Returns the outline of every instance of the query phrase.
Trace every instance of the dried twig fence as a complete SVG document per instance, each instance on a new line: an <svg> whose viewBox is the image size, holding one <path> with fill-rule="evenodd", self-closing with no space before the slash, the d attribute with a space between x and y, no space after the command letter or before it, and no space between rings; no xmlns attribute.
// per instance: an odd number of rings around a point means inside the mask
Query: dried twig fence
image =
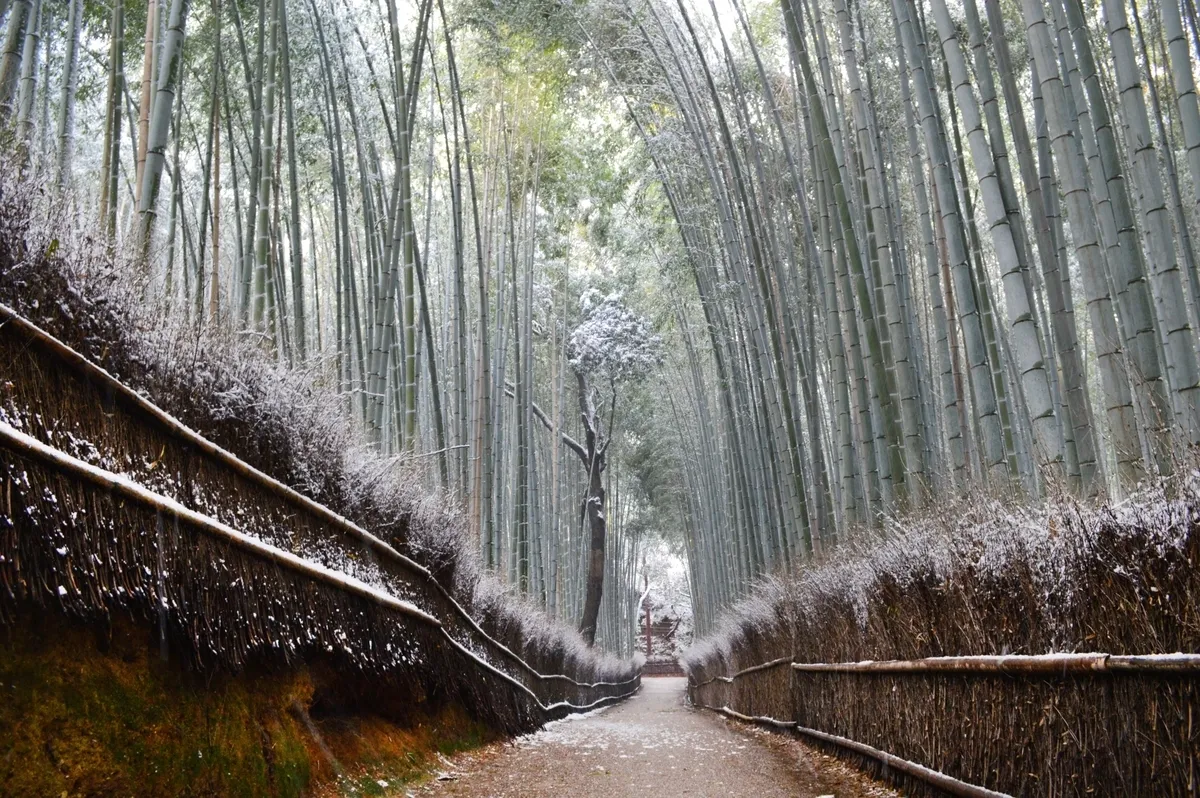
<svg viewBox="0 0 1200 798"><path fill-rule="evenodd" d="M1194 704L1196 680L1200 677L1200 654L1182 653L1143 655L1116 655L1105 653L1056 653L1042 655L948 656L903 660L864 661L825 663L797 662L785 657L744 668L728 676L718 674L699 681L689 678L689 696L694 704L733 718L799 734L819 743L875 763L882 772L898 772L938 792L968 798L1006 798L1010 794L980 786L853 739L802 725L796 720L737 712L728 705L742 698L758 704L750 693L778 692L778 675L773 677L775 683L740 691L733 688L741 680L769 677L782 673L788 682L787 694L793 705L804 701L805 688L794 680L796 674L833 674L867 678L883 676L940 677L970 679L1085 679L1106 675L1116 678L1189 679L1186 735L1192 738L1192 708ZM1153 747L1153 740L1131 741L1134 756L1154 755L1135 746ZM1198 787L1193 774L1184 785L1172 785L1194 795ZM949 726L964 722L963 717L945 717L942 722ZM1122 785L1111 785L1112 794L1130 794ZM1156 794L1176 794L1164 783ZM904 684L892 683L892 691L903 689Z"/></svg>
<svg viewBox="0 0 1200 798"><path fill-rule="evenodd" d="M731 673L689 680L689 695L695 704L736 719L790 731L868 763L881 773L898 773L935 794L993 798L1017 794L1059 794L1071 791L1037 786L1039 774L1025 774L1031 780L1005 784L1000 766L982 773L992 786L973 784L970 771L959 778L855 739L804 725L805 716L835 720L841 712L849 717L843 725L863 727L862 712L845 701L835 708L805 706L828 703L818 695L845 695L859 688L867 697L894 695L893 707L875 707L876 712L904 715L898 705L912 702L916 695L932 697L932 714L921 715L924 721L944 728L932 733L929 727L910 727L910 740L959 738L967 748L978 749L978 734L990 732L972 713L981 698L1002 710L1007 704L987 695L998 688L1006 693L1012 712L1006 722L1013 728L1025 723L1020 704L1032 704L1031 692L1058 714L1071 703L1054 696L1063 690L1093 692L1102 708L1154 691L1165 682L1182 712L1175 717L1185 722L1166 731L1156 723L1127 738L1122 761L1108 764L1130 768L1126 776L1102 786L1079 784L1079 791L1089 794L1162 794L1196 794L1195 764L1182 779L1165 769L1158 776L1141 774L1163 744L1179 743L1177 739L1156 739L1156 734L1194 740L1193 718L1200 681L1200 654L1145 654L1065 653L1061 654L941 656L920 659L840 662L800 662L781 657ZM1064 744L1086 744L1068 730L1062 733ZM1007 730L991 730L993 744L1009 736ZM950 757L943 749L942 760L971 761L969 756ZM774 707L774 713L753 714L762 707ZM955 696L966 698L958 707L952 703ZM1114 726L1128 722L1113 716ZM786 719L780 708L792 707ZM1045 768L1055 769L1054 759Z"/></svg>
<svg viewBox="0 0 1200 798"><path fill-rule="evenodd" d="M525 647L515 630L502 628L491 635L428 570L358 525L289 488L202 437L45 332L0 305L0 474L4 477L0 539L0 622L13 620L25 604L56 605L70 614L96 621L119 607L158 622L163 643L179 646L199 666L240 667L254 658L291 662L324 657L392 683L403 695L454 697L481 718L509 731L532 728L544 720L629 696L638 688L638 674L597 675L561 652Z"/></svg>

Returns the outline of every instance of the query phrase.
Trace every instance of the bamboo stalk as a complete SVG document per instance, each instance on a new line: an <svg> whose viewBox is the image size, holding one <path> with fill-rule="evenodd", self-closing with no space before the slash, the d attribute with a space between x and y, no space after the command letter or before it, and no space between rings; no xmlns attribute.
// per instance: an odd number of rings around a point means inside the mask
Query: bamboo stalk
<svg viewBox="0 0 1200 798"><path fill-rule="evenodd" d="M143 48L142 79L140 85L140 99L138 117L137 138L136 170L134 187L135 193L135 203L140 204L141 200L144 166L147 156L147 145L149 134L151 106L154 98L155 65L158 25L158 2L151 0L147 5L147 16Z"/></svg>

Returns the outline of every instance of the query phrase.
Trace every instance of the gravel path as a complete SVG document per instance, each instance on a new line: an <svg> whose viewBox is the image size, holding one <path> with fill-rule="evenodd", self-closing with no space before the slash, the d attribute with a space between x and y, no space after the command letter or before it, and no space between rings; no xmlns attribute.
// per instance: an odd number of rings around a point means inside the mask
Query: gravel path
<svg viewBox="0 0 1200 798"><path fill-rule="evenodd" d="M685 678L646 678L640 694L620 705L551 724L541 731L508 744L495 745L447 761L448 769L425 792L445 796L548 798L624 798L628 796L696 796L764 798L850 798L894 798L897 794L831 757L790 738L685 706Z"/></svg>

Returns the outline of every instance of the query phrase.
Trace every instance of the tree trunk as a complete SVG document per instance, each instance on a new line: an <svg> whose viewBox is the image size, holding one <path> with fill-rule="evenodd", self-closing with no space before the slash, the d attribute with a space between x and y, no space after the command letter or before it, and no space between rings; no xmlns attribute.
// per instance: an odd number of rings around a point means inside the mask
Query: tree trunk
<svg viewBox="0 0 1200 798"><path fill-rule="evenodd" d="M604 510L605 494L601 474L604 458L602 454L595 460L596 453L592 451L593 463L590 468L588 487L582 511L588 529L587 570L584 605L579 630L588 646L594 645L604 583L606 538L607 533L606 518Z"/></svg>
<svg viewBox="0 0 1200 798"><path fill-rule="evenodd" d="M588 473L588 484L580 515L588 530L587 569L584 606L578 630L589 646L594 646L604 585L607 525L603 476L606 466L607 441L601 441L600 419L592 398L591 389L586 376L577 372L580 414L585 430L585 443L581 445L563 438L580 457Z"/></svg>

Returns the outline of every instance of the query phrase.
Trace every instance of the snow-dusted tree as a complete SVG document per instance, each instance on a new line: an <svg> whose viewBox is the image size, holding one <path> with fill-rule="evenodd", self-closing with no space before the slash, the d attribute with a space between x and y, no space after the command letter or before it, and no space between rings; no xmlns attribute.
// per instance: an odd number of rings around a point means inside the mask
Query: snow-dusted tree
<svg viewBox="0 0 1200 798"><path fill-rule="evenodd" d="M584 319L571 335L568 353L569 362L577 378L579 409L586 436L581 444L564 433L563 442L579 456L588 476L586 492L580 513L581 519L586 519L589 536L588 564L585 600L579 630L589 645L594 643L604 581L606 531L605 498L602 475L606 467L606 453L612 438L612 426L620 383L644 378L661 363L662 339L653 332L647 320L631 311L616 293L603 298L593 289L585 292L579 300ZM601 414L596 401L597 385L606 383L611 394L607 433L603 430Z"/></svg>

